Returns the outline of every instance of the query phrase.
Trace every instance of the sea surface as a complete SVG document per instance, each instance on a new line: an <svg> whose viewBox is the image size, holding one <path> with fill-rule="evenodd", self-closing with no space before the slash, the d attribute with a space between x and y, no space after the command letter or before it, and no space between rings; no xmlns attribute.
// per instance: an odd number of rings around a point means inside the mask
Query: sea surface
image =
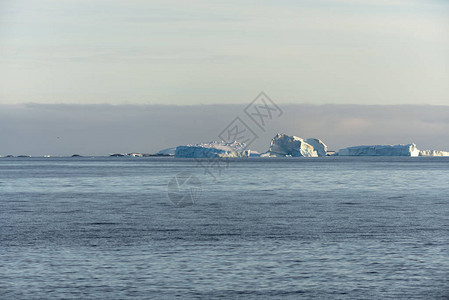
<svg viewBox="0 0 449 300"><path fill-rule="evenodd" d="M371 157L345 157L270 159L239 159L226 162L196 161L192 159L157 158L97 158L0 158L0 299L312 299L449 299L449 158ZM181 184L186 174L195 180L192 186ZM172 196L187 194L181 206ZM167 189L176 192L168 196Z"/></svg>

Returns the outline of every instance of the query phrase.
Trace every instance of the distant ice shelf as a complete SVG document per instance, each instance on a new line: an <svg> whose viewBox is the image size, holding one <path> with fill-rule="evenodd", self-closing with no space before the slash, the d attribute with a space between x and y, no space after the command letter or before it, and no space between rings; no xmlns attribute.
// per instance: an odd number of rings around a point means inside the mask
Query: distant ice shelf
<svg viewBox="0 0 449 300"><path fill-rule="evenodd" d="M419 156L420 152L415 144L408 144L404 145L380 145L358 146L350 147L338 150L338 156L410 156L414 157Z"/></svg>
<svg viewBox="0 0 449 300"><path fill-rule="evenodd" d="M381 145L359 146L350 147L338 150L337 156L408 156L412 157L425 156L449 156L449 152L436 150L419 150L415 144L408 144L404 145Z"/></svg>

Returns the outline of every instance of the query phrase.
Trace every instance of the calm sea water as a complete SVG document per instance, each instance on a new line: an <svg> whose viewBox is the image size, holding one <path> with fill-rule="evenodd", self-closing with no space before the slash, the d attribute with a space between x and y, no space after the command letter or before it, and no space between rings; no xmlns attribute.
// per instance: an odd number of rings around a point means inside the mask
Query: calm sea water
<svg viewBox="0 0 449 300"><path fill-rule="evenodd" d="M329 157L301 159L254 159L233 161L215 181L194 160L163 158L0 158L0 299L121 299L125 298L184 299L194 298L213 299L313 298L324 299L449 299L449 158L348 158ZM167 197L167 183L179 172L191 172L201 181L202 193L193 206L174 207Z"/></svg>

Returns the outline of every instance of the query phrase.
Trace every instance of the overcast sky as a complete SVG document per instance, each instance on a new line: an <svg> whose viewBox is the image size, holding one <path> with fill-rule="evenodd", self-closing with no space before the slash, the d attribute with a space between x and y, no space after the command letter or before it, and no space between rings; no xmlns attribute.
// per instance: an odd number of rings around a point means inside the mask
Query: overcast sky
<svg viewBox="0 0 449 300"><path fill-rule="evenodd" d="M262 152L267 151L272 137L277 133L284 133L305 138L314 137L322 139L332 151L349 146L367 144L399 144L416 143L420 149L449 150L449 106L429 106L331 105L281 105L283 115L266 122L265 133L244 114L244 105L197 105L181 106L141 105L89 105L17 104L15 105L0 105L0 155L14 154L45 155L71 155L76 153L84 155L107 155L112 152L133 152L154 153L164 148L193 143L199 143L219 140L219 135L235 117L240 117L258 137L249 148Z"/></svg>
<svg viewBox="0 0 449 300"><path fill-rule="evenodd" d="M228 0L224 1L144 0L0 0L0 104L37 102L43 103L186 104L247 103L263 89L282 103L420 104L448 105L449 94L449 0Z"/></svg>
<svg viewBox="0 0 449 300"><path fill-rule="evenodd" d="M13 154L105 155L111 152L155 152L166 147L217 140L219 134L232 119L243 114L243 109L261 90L266 92L285 110L282 118L273 121L264 132L255 127L258 138L250 148L265 152L273 135L279 132L300 136L321 138L333 149L362 144L391 144L416 142L421 149L449 149L449 0L241 0L212 1L156 0L0 0L0 155Z"/></svg>

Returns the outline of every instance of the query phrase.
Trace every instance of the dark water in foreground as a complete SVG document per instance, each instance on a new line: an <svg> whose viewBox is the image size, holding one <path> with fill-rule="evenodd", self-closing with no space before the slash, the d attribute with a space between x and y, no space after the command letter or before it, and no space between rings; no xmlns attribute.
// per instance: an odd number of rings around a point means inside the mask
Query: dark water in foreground
<svg viewBox="0 0 449 300"><path fill-rule="evenodd" d="M0 158L0 299L96 299L149 298L163 299L214 298L259 299L263 298L370 299L449 299L449 158L336 158L330 157L313 159L255 159L232 162L215 183L193 160L178 160L167 158L48 158ZM167 198L167 184L175 174L185 171L195 174L202 182L202 193L195 205L179 208L172 205Z"/></svg>

